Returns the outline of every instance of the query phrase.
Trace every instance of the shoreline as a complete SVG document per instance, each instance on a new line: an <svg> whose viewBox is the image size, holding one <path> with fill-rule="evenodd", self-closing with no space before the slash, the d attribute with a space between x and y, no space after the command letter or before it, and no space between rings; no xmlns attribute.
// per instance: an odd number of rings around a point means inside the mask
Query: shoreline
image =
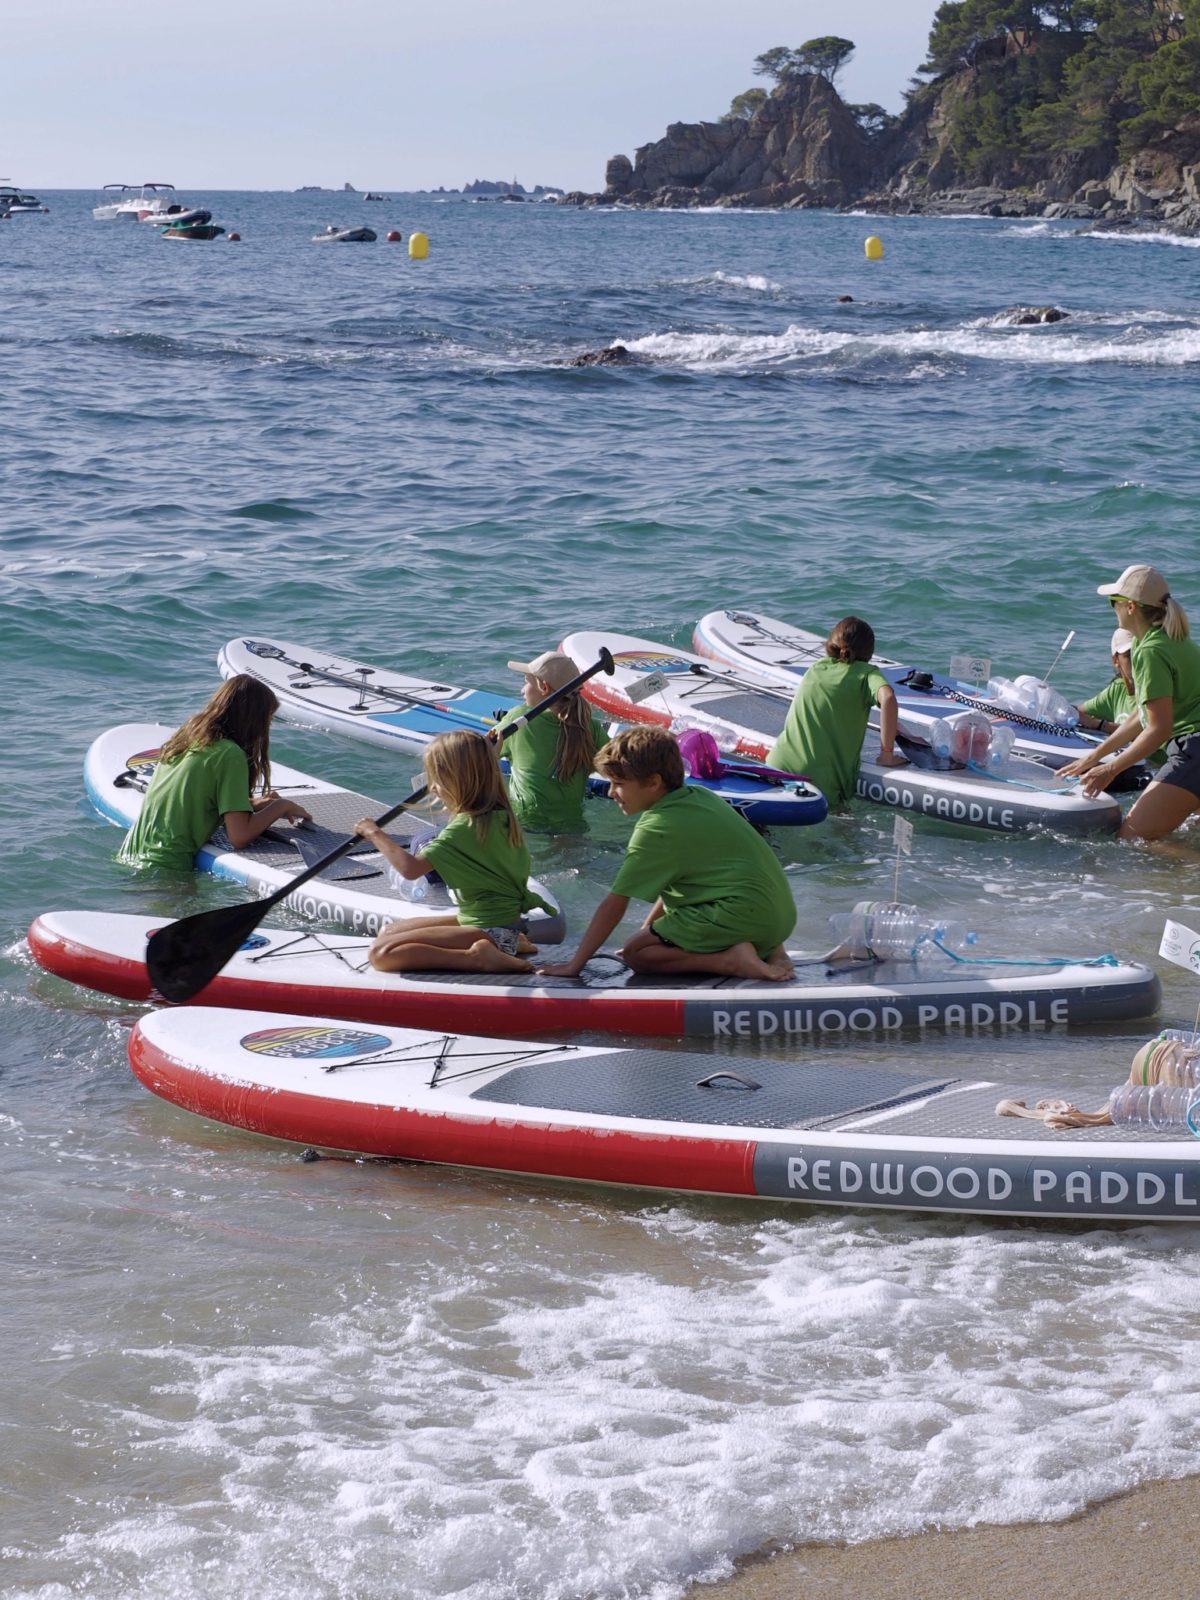
<svg viewBox="0 0 1200 1600"><path fill-rule="evenodd" d="M1153 1590L1156 1600L1193 1600L1200 1591L1195 1555L1200 1548L1200 1477L1155 1481L1090 1506L1063 1522L992 1525L887 1538L854 1545L807 1544L743 1559L733 1577L691 1590L693 1600L856 1600L1021 1600L1042 1589L1058 1600L1120 1600Z"/></svg>

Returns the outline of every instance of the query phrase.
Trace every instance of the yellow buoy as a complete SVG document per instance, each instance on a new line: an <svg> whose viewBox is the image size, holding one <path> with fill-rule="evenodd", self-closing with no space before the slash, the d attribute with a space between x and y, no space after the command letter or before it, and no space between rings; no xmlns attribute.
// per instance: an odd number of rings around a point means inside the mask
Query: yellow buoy
<svg viewBox="0 0 1200 1600"><path fill-rule="evenodd" d="M429 249L429 242L428 237L423 231L415 231L409 235L408 252L410 259L423 260L428 257Z"/></svg>
<svg viewBox="0 0 1200 1600"><path fill-rule="evenodd" d="M871 235L864 240L864 252L867 260L881 260L884 256L884 246L882 241L877 235Z"/></svg>

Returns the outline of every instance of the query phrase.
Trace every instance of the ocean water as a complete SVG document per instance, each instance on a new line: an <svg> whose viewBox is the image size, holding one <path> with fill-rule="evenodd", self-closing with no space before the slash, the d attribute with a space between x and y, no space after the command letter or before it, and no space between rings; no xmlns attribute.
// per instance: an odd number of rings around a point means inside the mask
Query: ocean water
<svg viewBox="0 0 1200 1600"><path fill-rule="evenodd" d="M1046 671L1069 629L1078 632L1053 681L1080 697L1106 683L1110 613L1094 589L1133 560L1154 560L1200 619L1195 458L1200 332L1194 241L1088 236L1069 224L785 214L579 212L543 206L250 194L200 197L243 241L171 245L137 225L92 224L87 194L46 195L52 214L0 222L0 293L5 301L0 656L6 688L0 1164L5 1400L0 1419L0 1591L7 1596L394 1600L673 1597L770 1545L1065 1515L1152 1477L1200 1472L1200 1227L1094 1228L835 1212L515 1181L445 1169L298 1160L296 1150L194 1119L145 1093L124 1060L132 1009L40 975L20 943L29 919L52 906L185 911L237 896L206 881L180 902L115 865L116 835L83 805L79 765L94 734L119 720L182 720L212 692L220 643L251 629L516 693L504 664L593 624L683 643L705 609L746 604L819 628L851 609L871 619L886 653L941 668L959 650L989 654L1000 672ZM901 897L971 922L988 952L1122 953L1154 963L1165 910L1200 908L1200 834L1154 851L1052 836L1006 839L920 822ZM865 1058L1072 1088L1120 1081L1147 1027L775 1045L823 1068ZM796 887L800 943L823 948L829 913L893 890L891 816L861 806L776 845ZM580 928L618 860L625 824L598 804L586 848L536 845L536 863ZM407 789L414 762L281 725L277 753L390 801ZM1164 1021L1190 1023L1200 994L1184 972L1164 967ZM310 235L367 210L379 244L316 247ZM571 355L619 340L644 359L628 369L568 369ZM1014 329L998 315L1015 302L1064 306L1066 323ZM427 229L431 258L414 264L382 232ZM884 262L863 260L866 232L883 235Z"/></svg>

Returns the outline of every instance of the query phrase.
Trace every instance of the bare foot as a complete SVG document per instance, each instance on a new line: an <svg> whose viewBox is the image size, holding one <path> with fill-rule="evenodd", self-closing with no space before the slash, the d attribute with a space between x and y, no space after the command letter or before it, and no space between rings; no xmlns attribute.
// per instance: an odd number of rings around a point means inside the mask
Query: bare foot
<svg viewBox="0 0 1200 1600"><path fill-rule="evenodd" d="M795 968L787 953L785 946L781 944L771 951L765 961L768 973L772 981L787 981L795 977Z"/></svg>
<svg viewBox="0 0 1200 1600"><path fill-rule="evenodd" d="M538 953L539 947L523 933L518 933L518 953L523 956Z"/></svg>
<svg viewBox="0 0 1200 1600"><path fill-rule="evenodd" d="M514 956L505 955L489 938L482 938L470 947L469 953L481 970L500 973L505 972L514 972L528 973L534 970L530 962Z"/></svg>

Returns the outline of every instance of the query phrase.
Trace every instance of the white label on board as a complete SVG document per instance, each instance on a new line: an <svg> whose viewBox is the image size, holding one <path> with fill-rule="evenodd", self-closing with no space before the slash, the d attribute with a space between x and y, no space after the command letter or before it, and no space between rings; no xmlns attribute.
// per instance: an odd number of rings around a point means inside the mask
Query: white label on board
<svg viewBox="0 0 1200 1600"><path fill-rule="evenodd" d="M1178 921L1166 919L1159 954L1163 957L1195 974L1200 974L1200 934Z"/></svg>
<svg viewBox="0 0 1200 1600"><path fill-rule="evenodd" d="M912 854L913 824L909 821L897 815L894 820L894 841L898 851L908 855Z"/></svg>
<svg viewBox="0 0 1200 1600"><path fill-rule="evenodd" d="M634 703L638 703L656 693L662 692L667 686L667 676L661 672L653 672L643 676L625 691L628 699Z"/></svg>
<svg viewBox="0 0 1200 1600"><path fill-rule="evenodd" d="M979 683L990 677L992 664L990 658L971 655L954 655L950 662L950 673L952 677L969 680L975 683Z"/></svg>

